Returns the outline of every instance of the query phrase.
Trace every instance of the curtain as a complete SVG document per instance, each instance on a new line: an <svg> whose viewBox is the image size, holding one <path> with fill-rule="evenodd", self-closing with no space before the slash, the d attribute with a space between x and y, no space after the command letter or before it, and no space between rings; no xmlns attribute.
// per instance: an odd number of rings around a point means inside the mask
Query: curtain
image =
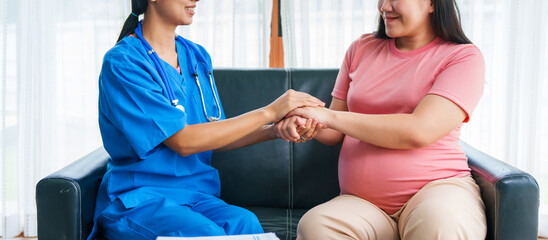
<svg viewBox="0 0 548 240"><path fill-rule="evenodd" d="M350 43L361 35L368 32L372 32L376 25L377 21L376 17L377 13L376 8L377 4L377 0L347 0L343 1L327 0L301 0L297 1L287 0L281 0L281 12L284 53L284 60L286 67L340 67L343 58Z"/></svg>
<svg viewBox="0 0 548 240"><path fill-rule="evenodd" d="M1 34L0 51L2 71L1 100L1 135L0 150L2 161L0 184L1 209L0 216L0 235L4 237L12 237L24 232L25 236L37 236L35 198L35 186L39 179L66 165L101 145L97 122L97 81L104 53L114 44L123 19L129 12L127 3L122 5L120 1L100 0L91 1L57 0L40 1L26 0L1 0Z"/></svg>
<svg viewBox="0 0 548 240"><path fill-rule="evenodd" d="M544 124L548 119L548 94L542 94L548 92L548 46L548 2L544 0L517 1L513 0L457 0L465 33L481 50L486 62L486 82L484 94L469 123L464 125L461 138L476 147L533 175L540 184L542 206L540 231L548 231L548 161L548 125ZM350 43L362 34L376 31L378 12L376 0L352 0L347 1L325 0L281 0L285 59L287 67L340 67L346 50Z"/></svg>
<svg viewBox="0 0 548 240"><path fill-rule="evenodd" d="M37 235L35 199L35 185L41 179L102 145L97 120L98 79L104 54L114 45L124 21L131 11L129 0L43 0L0 0L0 93L1 130L0 145L0 236L9 238L22 234L29 237ZM271 2L267 1L219 0L199 1L193 25L178 30L182 35L204 46L210 52L215 67L267 67L269 50Z"/></svg>
<svg viewBox="0 0 548 240"><path fill-rule="evenodd" d="M482 50L486 63L486 82L484 94L470 124L465 124L462 135L464 140L486 152L515 166L533 175L540 185L541 201L539 228L539 235L548 237L548 125L544 124L548 119L548 82L548 48L546 44L548 40L548 2L541 0L519 1L506 0L500 1L493 0L485 1L460 0L460 4L464 30L473 42Z"/></svg>
<svg viewBox="0 0 548 240"><path fill-rule="evenodd" d="M269 67L270 37L270 29L272 9L272 1L219 0L200 1L197 5L196 12L193 23L189 26L183 26L179 27L178 32L180 35L205 47L210 53L214 67L232 67L265 68Z"/></svg>

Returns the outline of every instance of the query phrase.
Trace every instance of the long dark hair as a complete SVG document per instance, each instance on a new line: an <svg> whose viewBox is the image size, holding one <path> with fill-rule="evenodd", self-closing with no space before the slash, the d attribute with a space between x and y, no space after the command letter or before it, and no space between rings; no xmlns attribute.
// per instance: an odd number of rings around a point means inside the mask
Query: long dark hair
<svg viewBox="0 0 548 240"><path fill-rule="evenodd" d="M147 8L148 0L132 0L131 3L132 9L132 13L130 13L125 22L122 28L121 32L117 41L118 42L124 38L126 36L133 33L135 29L138 25L139 20L138 16L145 13L145 12Z"/></svg>
<svg viewBox="0 0 548 240"><path fill-rule="evenodd" d="M460 44L467 44L472 43L466 36L463 31L461 25L460 17L460 13L457 5L455 0L432 0L434 7L434 11L432 15L432 26L434 31L436 35L447 41L448 41ZM381 15L379 18L379 23L377 31L374 35L378 38L389 39L391 38L386 34L384 20Z"/></svg>

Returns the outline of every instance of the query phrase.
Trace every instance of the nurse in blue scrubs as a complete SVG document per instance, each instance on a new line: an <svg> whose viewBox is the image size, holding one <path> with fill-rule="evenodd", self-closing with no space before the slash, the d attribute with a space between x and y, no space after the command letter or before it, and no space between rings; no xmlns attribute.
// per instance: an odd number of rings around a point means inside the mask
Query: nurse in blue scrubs
<svg viewBox="0 0 548 240"><path fill-rule="evenodd" d="M175 34L175 28L179 25L188 25L192 23L197 0L132 0L132 11L125 23L117 43L105 56L99 80L99 123L104 146L111 157L97 196L93 230L89 240L101 236L111 240L154 240L158 236L205 236L262 233L263 229L254 214L243 208L227 204L219 199L220 187L218 172L210 165L212 150L229 150L276 138L273 127L269 123L277 122L293 109L305 106L324 106L321 101L307 94L290 90L269 105L226 120L213 78L210 57L204 48ZM139 22L138 17L144 13L143 21Z"/></svg>

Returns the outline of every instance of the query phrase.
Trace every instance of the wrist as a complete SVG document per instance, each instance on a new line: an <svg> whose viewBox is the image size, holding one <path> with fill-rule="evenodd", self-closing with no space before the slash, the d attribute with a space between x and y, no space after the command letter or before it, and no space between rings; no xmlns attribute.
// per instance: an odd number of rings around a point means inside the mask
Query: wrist
<svg viewBox="0 0 548 240"><path fill-rule="evenodd" d="M279 136L276 129L274 122L273 124L268 125L266 126L268 134L268 138L271 139L275 139L279 138Z"/></svg>
<svg viewBox="0 0 548 240"><path fill-rule="evenodd" d="M338 112L330 109L328 109L326 107L326 113L327 118L325 119L325 123L327 128L332 128L334 123L336 122L336 118L338 117L337 113Z"/></svg>
<svg viewBox="0 0 548 240"><path fill-rule="evenodd" d="M267 120L268 123L271 123L275 121L276 113L271 109L270 105L269 105L260 109L260 110L263 114Z"/></svg>

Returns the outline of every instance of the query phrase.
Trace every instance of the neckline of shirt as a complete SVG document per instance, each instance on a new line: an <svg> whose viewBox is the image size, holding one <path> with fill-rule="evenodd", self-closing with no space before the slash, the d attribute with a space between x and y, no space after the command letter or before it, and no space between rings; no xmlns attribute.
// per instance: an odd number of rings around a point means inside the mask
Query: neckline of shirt
<svg viewBox="0 0 548 240"><path fill-rule="evenodd" d="M411 51L402 51L397 48L395 42L395 38L389 39L388 43L390 52L394 55L398 57L404 57L402 58L412 57L424 52L430 49L439 44L442 40L440 37L436 37L436 38L423 47L418 48Z"/></svg>
<svg viewBox="0 0 548 240"><path fill-rule="evenodd" d="M182 75L181 64L181 53L179 49L180 47L178 42L176 40L176 47L178 63L178 67L175 68L168 63L163 60L164 59L158 58L161 60L162 64L169 66L167 69L166 69L166 71L170 71L171 70L167 70L168 69L170 69L170 68L174 70L180 75ZM143 45L140 39L139 38L129 35L123 39L129 38L127 39L133 39L128 41L129 44L135 47L143 49L144 52L146 52L146 50Z"/></svg>

